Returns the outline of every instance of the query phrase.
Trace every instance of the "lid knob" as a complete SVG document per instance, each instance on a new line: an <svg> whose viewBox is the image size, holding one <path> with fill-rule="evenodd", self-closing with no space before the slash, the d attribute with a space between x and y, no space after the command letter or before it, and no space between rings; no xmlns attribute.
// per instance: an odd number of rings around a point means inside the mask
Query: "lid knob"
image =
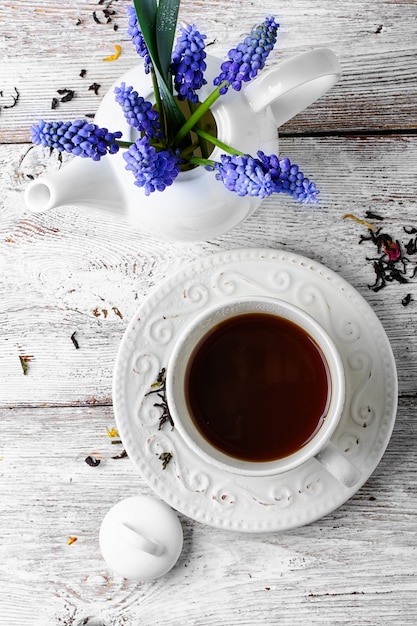
<svg viewBox="0 0 417 626"><path fill-rule="evenodd" d="M166 574L177 562L183 546L183 534L180 522L176 514L165 502L159 501L149 496L135 496L121 501L109 510L104 518L100 529L99 540L101 551L104 559L111 569L125 578L135 580L146 581L153 580Z"/></svg>

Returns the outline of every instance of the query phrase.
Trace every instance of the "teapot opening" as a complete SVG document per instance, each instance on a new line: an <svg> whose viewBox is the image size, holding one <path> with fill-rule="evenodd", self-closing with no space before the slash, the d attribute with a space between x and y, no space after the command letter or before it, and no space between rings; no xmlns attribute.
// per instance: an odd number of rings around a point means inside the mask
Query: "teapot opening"
<svg viewBox="0 0 417 626"><path fill-rule="evenodd" d="M187 153L192 151L194 155L199 158L209 158L215 147L211 141L200 136L192 130L189 134L189 141L188 146L186 138L184 141L184 149ZM197 128L206 133L215 139L217 139L217 125L214 117L211 111L209 109L201 118L197 124ZM193 105L193 109L190 109L189 103L182 101L175 98L185 118L188 120L192 113L201 106L201 102L199 101ZM183 172L195 168L197 165L190 163L186 163L180 167Z"/></svg>

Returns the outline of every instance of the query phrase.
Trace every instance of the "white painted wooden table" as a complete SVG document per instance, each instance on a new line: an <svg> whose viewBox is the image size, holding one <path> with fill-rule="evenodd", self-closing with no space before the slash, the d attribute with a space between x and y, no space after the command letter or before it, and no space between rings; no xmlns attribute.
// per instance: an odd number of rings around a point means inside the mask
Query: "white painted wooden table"
<svg viewBox="0 0 417 626"><path fill-rule="evenodd" d="M411 275L416 262L409 254L408 283L392 282L378 292L368 288L376 280L371 258L381 257L372 241L358 244L367 227L342 218L348 212L364 220L369 210L385 219L367 218L404 246L412 237L403 227L417 227L417 106L416 1L337 1L184 1L180 18L198 24L212 42L211 51L222 55L267 14L275 13L282 26L274 60L321 45L330 46L340 59L344 76L329 94L282 128L280 149L312 176L322 190L319 208L297 206L281 197L268 199L251 219L225 236L201 244L169 244L133 230L110 215L74 206L36 215L26 213L22 193L31 178L59 166L55 158L29 144L29 126L39 119L71 119L95 112L101 97L116 77L137 61L126 35L125 2L5 0L0 7L0 230L0 436L0 626L100 626L304 624L417 624L417 425L417 278ZM150 583L131 583L109 571L99 552L98 531L103 516L112 505L127 496L152 493L128 458L116 459L123 446L112 444L106 430L115 426L112 408L111 379L117 348L131 316L155 284L190 260L218 251L242 246L280 248L306 255L340 273L366 298L384 325L396 357L399 380L399 411L393 435L382 461L366 484L342 507L312 525L287 532L249 535L220 531L180 516L186 542L178 564L166 577ZM74 89L74 98L50 110L58 89ZM119 60L106 64L101 60L114 52L114 44L122 45ZM84 461L89 454L102 460L93 468ZM89 86L98 83L98 95ZM79 348L70 340L74 332Z"/></svg>

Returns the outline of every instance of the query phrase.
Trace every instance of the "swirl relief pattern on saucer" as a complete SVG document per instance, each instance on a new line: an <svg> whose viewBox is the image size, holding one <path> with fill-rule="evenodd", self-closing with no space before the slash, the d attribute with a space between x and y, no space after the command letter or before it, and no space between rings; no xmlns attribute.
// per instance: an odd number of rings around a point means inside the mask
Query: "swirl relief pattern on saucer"
<svg viewBox="0 0 417 626"><path fill-rule="evenodd" d="M114 409L119 431L129 456L150 486L169 504L184 514L206 524L227 529L251 532L283 530L309 523L333 511L355 493L376 468L388 443L395 420L397 396L396 368L388 340L379 320L364 299L338 275L316 262L294 254L269 249L240 249L210 255L194 262L159 285L147 298L131 321L120 346L114 373ZM247 477L221 471L195 455L168 421L160 424L162 398L149 391L168 361L177 337L188 323L207 307L238 296L265 295L285 300L303 309L324 326L339 348L345 370L347 396L342 418L331 441L360 470L361 480L351 488L345 487L314 458L302 466L283 474L266 477Z"/></svg>

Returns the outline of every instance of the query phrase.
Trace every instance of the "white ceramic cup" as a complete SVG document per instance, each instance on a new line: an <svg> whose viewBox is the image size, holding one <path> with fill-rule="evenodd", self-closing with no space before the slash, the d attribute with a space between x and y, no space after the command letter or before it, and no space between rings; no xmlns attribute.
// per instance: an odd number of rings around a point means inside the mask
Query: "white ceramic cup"
<svg viewBox="0 0 417 626"><path fill-rule="evenodd" d="M314 457L345 486L350 487L357 483L360 478L360 472L347 458L343 456L331 442L331 438L341 418L345 397L345 379L342 359L332 339L317 321L301 309L289 303L273 298L256 296L245 297L219 304L206 310L191 321L179 336L170 357L167 369L166 389L168 406L176 428L186 443L198 456L221 470L247 476L264 476L282 473L294 469ZM193 420L187 403L185 387L187 367L196 347L215 328L224 321L237 316L252 313L260 313L273 315L288 320L300 327L312 338L323 354L329 370L329 398L327 412L321 426L306 444L287 456L270 461L261 462L244 460L228 455L213 445L203 436Z"/></svg>

